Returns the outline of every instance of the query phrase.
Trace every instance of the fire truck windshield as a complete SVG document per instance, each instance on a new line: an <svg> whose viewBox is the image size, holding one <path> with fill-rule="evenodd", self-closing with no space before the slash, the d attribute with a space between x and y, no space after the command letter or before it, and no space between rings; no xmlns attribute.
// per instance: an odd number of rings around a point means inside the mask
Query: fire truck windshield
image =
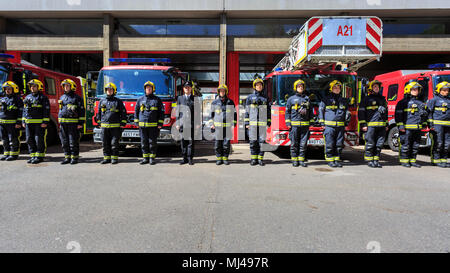
<svg viewBox="0 0 450 273"><path fill-rule="evenodd" d="M139 97L145 94L144 87L145 82L152 81L155 85L156 90L155 94L161 97L173 97L174 92L173 89L173 79L171 75L166 75L160 70L132 69L119 69L115 70L102 70L99 74L96 93L99 98L105 96L104 86L108 83L114 83L117 87L117 96L122 97Z"/></svg>
<svg viewBox="0 0 450 273"><path fill-rule="evenodd" d="M435 75L433 78L433 90L435 90L438 83L439 84L441 82L445 81L450 82L450 74L445 74L447 75Z"/></svg>
<svg viewBox="0 0 450 273"><path fill-rule="evenodd" d="M1 65L0 66L0 87L6 80L7 82L8 74L8 70L4 67Z"/></svg>
<svg viewBox="0 0 450 273"><path fill-rule="evenodd" d="M356 87L356 78L354 75L342 74L303 74L299 75L282 75L278 76L276 92L273 97L277 99L276 103L281 106L285 106L288 98L294 94L293 84L296 80L301 79L306 82L306 90L311 99L312 104L318 105L319 103L329 91L329 83L334 80L337 80L343 83L344 87L342 93L341 93L343 97L350 98L355 97L357 92Z"/></svg>

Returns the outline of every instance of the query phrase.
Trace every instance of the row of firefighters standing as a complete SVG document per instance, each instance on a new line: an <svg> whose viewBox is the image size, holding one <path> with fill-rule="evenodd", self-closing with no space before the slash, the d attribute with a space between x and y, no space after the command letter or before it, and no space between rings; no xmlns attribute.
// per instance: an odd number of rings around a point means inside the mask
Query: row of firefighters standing
<svg viewBox="0 0 450 273"><path fill-rule="evenodd" d="M421 129L428 124L432 135L432 164L441 167L449 167L447 160L450 143L450 112L448 108L450 83L442 82L437 85L434 98L425 103L419 99L422 87L418 82L411 82L404 87L405 97L396 105L395 118L399 131L400 149L400 164L405 167L420 167L416 160L421 138ZM32 80L28 83L31 93L21 102L17 85L10 81L3 83L2 88L5 95L0 102L0 117L1 131L4 147L4 155L1 160L16 160L19 154L21 125L25 127L31 157L28 163L36 164L42 162L45 155L47 127L50 120L50 105L47 97L42 93L43 85L39 80ZM342 83L336 80L329 84L329 93L319 104L319 122L324 131L325 149L325 158L331 168L342 167L341 159L346 125L350 122L351 115L348 109L348 100L341 96ZM381 94L381 82L371 81L368 87L368 96L364 97L359 106L358 113L360 127L364 133L365 151L364 158L370 168L381 168L380 159L381 151L384 145L387 127L387 102ZM301 166L306 167L306 151L310 132L309 127L314 120L313 109L303 80L297 80L293 85L295 94L287 100L285 121L290 131L292 165L296 167ZM65 156L63 164L78 164L80 131L85 121L85 113L82 99L75 94L76 84L69 78L60 83L66 93L59 99L59 108L60 136ZM140 164L155 164L157 146L156 141L164 121L164 107L160 98L155 95L155 85L150 80L144 84L145 95L138 99L135 109L135 123L139 125L143 158ZM118 164L119 142L123 127L126 123L126 110L122 101L116 97L117 87L111 82L105 86L106 97L100 100L96 120L102 129L104 159L101 164ZM263 165L264 154L262 147L266 138L266 128L271 125L270 101L263 95L264 83L262 79L256 79L253 83L254 93L248 96L246 103L245 125L250 138L251 165ZM228 96L228 89L226 85L220 85L217 90L218 95L211 105L210 127L215 136L216 165L227 164L231 148L232 131L237 122L237 116L234 103ZM193 165L195 131L194 121L202 117L195 117L193 87L191 82L186 82L183 87L184 95L177 98L176 129L184 133L181 142L183 159L180 163ZM187 107L188 111L179 111L182 106Z"/></svg>

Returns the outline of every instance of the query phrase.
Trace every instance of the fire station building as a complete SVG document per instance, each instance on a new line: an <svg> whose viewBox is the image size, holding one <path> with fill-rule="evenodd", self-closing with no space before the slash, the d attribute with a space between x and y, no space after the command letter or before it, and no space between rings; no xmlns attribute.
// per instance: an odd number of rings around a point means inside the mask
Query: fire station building
<svg viewBox="0 0 450 273"><path fill-rule="evenodd" d="M89 71L96 71L108 64L111 57L167 57L172 60L172 64L187 72L201 84L203 94L223 81L230 87L230 95L236 102L251 91L251 82L256 73L264 77L283 56L300 27L312 16L377 16L383 20L383 56L379 62L374 62L361 69L359 73L371 78L377 74L399 69L415 69L426 68L430 63L450 62L450 0L417 0L399 1L377 0L322 0L318 1L298 0L244 0L136 0L130 1L108 0L97 1L79 0L0 0L0 51L14 55L17 60L24 60L45 68L83 77Z"/></svg>

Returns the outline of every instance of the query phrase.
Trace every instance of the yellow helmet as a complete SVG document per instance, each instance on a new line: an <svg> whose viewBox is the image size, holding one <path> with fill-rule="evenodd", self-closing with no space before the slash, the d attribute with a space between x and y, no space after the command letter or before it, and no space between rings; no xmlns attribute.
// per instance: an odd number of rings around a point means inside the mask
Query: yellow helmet
<svg viewBox="0 0 450 273"><path fill-rule="evenodd" d="M37 85L38 86L38 90L41 91L43 91L43 83L40 81L36 79L33 79L29 81L27 85L30 87L33 85Z"/></svg>
<svg viewBox="0 0 450 273"><path fill-rule="evenodd" d="M443 81L436 85L436 88L435 93L439 94L442 88L449 88L450 90L450 83L445 81Z"/></svg>
<svg viewBox="0 0 450 273"><path fill-rule="evenodd" d="M373 91L373 85L374 85L378 84L381 91L382 83L380 81L374 80L370 82L368 86L368 91L371 92Z"/></svg>
<svg viewBox="0 0 450 273"><path fill-rule="evenodd" d="M113 83L109 83L104 87L105 91L109 88L112 88L114 92L114 96L117 92L117 88L115 84Z"/></svg>
<svg viewBox="0 0 450 273"><path fill-rule="evenodd" d="M411 89L418 87L419 89L419 93L421 92L423 87L417 82L413 81L409 83L404 87L404 94L411 94Z"/></svg>
<svg viewBox="0 0 450 273"><path fill-rule="evenodd" d="M302 84L305 90L306 84L303 80L299 79L300 80L295 81L293 85L293 90L296 91L297 91L297 86L300 84Z"/></svg>
<svg viewBox="0 0 450 273"><path fill-rule="evenodd" d="M17 84L16 84L12 81L6 81L6 82L2 84L2 88L5 93L7 91L5 90L7 87L11 87L13 89L13 93L17 94L18 92L19 94L19 88Z"/></svg>
<svg viewBox="0 0 450 273"><path fill-rule="evenodd" d="M71 90L74 91L76 91L77 86L75 82L73 80L69 79L66 79L61 82L61 87L64 87L65 84L69 84L71 86Z"/></svg>
<svg viewBox="0 0 450 273"><path fill-rule="evenodd" d="M261 83L264 87L264 81L260 78L258 78L254 80L253 83L253 88L256 89L256 84L259 83Z"/></svg>
<svg viewBox="0 0 450 273"><path fill-rule="evenodd" d="M144 85L144 91L147 85L148 86L152 86L153 90L154 93L156 90L154 83L150 81L147 81Z"/></svg>
<svg viewBox="0 0 450 273"><path fill-rule="evenodd" d="M332 91L333 87L336 86L340 86L342 91L342 86L343 86L341 82L337 80L332 80L334 81L330 82L329 87L330 85L329 90L330 91Z"/></svg>
<svg viewBox="0 0 450 273"><path fill-rule="evenodd" d="M219 92L219 90L224 89L226 91L226 95L228 95L228 89L227 85L223 84L220 84L217 89L218 94Z"/></svg>

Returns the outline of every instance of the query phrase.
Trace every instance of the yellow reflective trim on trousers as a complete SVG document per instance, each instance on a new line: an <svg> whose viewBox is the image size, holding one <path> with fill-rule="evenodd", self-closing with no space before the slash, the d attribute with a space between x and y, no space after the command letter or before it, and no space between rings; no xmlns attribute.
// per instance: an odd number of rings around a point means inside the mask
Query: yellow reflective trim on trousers
<svg viewBox="0 0 450 273"><path fill-rule="evenodd" d="M336 161L340 161L340 157L334 157L335 162Z"/></svg>
<svg viewBox="0 0 450 273"><path fill-rule="evenodd" d="M345 126L345 122L335 121L326 121L325 119L325 125L332 126Z"/></svg>
<svg viewBox="0 0 450 273"><path fill-rule="evenodd" d="M111 156L111 159L117 160L119 157L117 156Z"/></svg>
<svg viewBox="0 0 450 273"><path fill-rule="evenodd" d="M228 157L222 157L222 160L227 161L228 161Z"/></svg>
<svg viewBox="0 0 450 273"><path fill-rule="evenodd" d="M364 158L366 161L370 161L374 160L374 157L370 157L364 156Z"/></svg>
<svg viewBox="0 0 450 273"><path fill-rule="evenodd" d="M264 158L264 156L257 155L259 156L256 157L260 160L263 160Z"/></svg>
<svg viewBox="0 0 450 273"><path fill-rule="evenodd" d="M368 125L369 127L374 126L386 126L386 122L369 122Z"/></svg>
<svg viewBox="0 0 450 273"><path fill-rule="evenodd" d="M258 159L258 155L251 155L251 159Z"/></svg>
<svg viewBox="0 0 450 273"><path fill-rule="evenodd" d="M156 154L149 154L149 157L152 158L156 158Z"/></svg>
<svg viewBox="0 0 450 273"><path fill-rule="evenodd" d="M379 106L367 106L366 109L370 110L374 110L379 108Z"/></svg>
<svg viewBox="0 0 450 273"><path fill-rule="evenodd" d="M309 126L310 124L310 122L308 121L291 121L291 125L296 126Z"/></svg>
<svg viewBox="0 0 450 273"><path fill-rule="evenodd" d="M400 163L409 163L410 161L410 159L400 159Z"/></svg>
<svg viewBox="0 0 450 273"><path fill-rule="evenodd" d="M111 156L104 156L105 161L106 160L110 160L111 158Z"/></svg>
<svg viewBox="0 0 450 273"><path fill-rule="evenodd" d="M60 118L57 120L61 123L78 123L79 121L79 119L73 118Z"/></svg>
<svg viewBox="0 0 450 273"><path fill-rule="evenodd" d="M157 125L159 124L155 123L139 122L139 126L142 127L157 127Z"/></svg>
<svg viewBox="0 0 450 273"><path fill-rule="evenodd" d="M414 159L410 159L411 164L412 163L414 163L418 160Z"/></svg>
<svg viewBox="0 0 450 273"><path fill-rule="evenodd" d="M374 160L377 161L379 161L380 157L378 156L374 156Z"/></svg>
<svg viewBox="0 0 450 273"><path fill-rule="evenodd" d="M150 156L150 154L143 154L143 158L149 158Z"/></svg>
<svg viewBox="0 0 450 273"><path fill-rule="evenodd" d="M330 109L334 110L338 108L339 107L335 105L333 106L326 106L326 109Z"/></svg>
<svg viewBox="0 0 450 273"><path fill-rule="evenodd" d="M431 158L431 163L436 163L434 164L438 163L441 163L441 159L437 159Z"/></svg>
<svg viewBox="0 0 450 273"><path fill-rule="evenodd" d="M291 161L298 161L298 157L291 157Z"/></svg>
<svg viewBox="0 0 450 273"><path fill-rule="evenodd" d="M222 157L217 157L216 155L216 160L222 160Z"/></svg>
<svg viewBox="0 0 450 273"><path fill-rule="evenodd" d="M43 119L25 119L25 123L30 124L34 124L43 123Z"/></svg>
<svg viewBox="0 0 450 273"><path fill-rule="evenodd" d="M101 127L104 128L119 128L120 126L120 124L119 123L107 124L101 123Z"/></svg>
<svg viewBox="0 0 450 273"><path fill-rule="evenodd" d="M47 122L51 120L48 118L43 118L44 123L46 120Z"/></svg>
<svg viewBox="0 0 450 273"><path fill-rule="evenodd" d="M405 127L407 129L421 129L422 127L421 125L413 124L406 124Z"/></svg>
<svg viewBox="0 0 450 273"><path fill-rule="evenodd" d="M0 119L0 124L14 124L18 121L16 120L12 120Z"/></svg>
<svg viewBox="0 0 450 273"><path fill-rule="evenodd" d="M171 106L173 107L177 107L177 103L172 103Z"/></svg>
<svg viewBox="0 0 450 273"><path fill-rule="evenodd" d="M447 159L441 159L441 163L447 163Z"/></svg>
<svg viewBox="0 0 450 273"><path fill-rule="evenodd" d="M440 120L433 120L434 125L443 125L450 126L450 121Z"/></svg>
<svg viewBox="0 0 450 273"><path fill-rule="evenodd" d="M298 157L298 161L305 161L305 158L303 157Z"/></svg>
<svg viewBox="0 0 450 273"><path fill-rule="evenodd" d="M328 158L329 157L325 157L326 161L329 162L334 162L334 160L335 162L334 157Z"/></svg>
<svg viewBox="0 0 450 273"><path fill-rule="evenodd" d="M366 121L364 120L359 120L358 122L359 124L364 123L366 123Z"/></svg>

